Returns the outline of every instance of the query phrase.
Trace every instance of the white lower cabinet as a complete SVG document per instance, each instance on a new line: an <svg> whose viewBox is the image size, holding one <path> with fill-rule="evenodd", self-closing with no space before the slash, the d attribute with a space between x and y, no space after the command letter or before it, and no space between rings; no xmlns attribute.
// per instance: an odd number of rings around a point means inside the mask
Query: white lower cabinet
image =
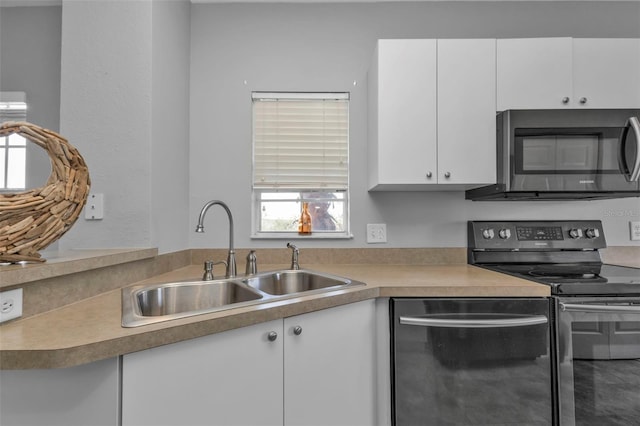
<svg viewBox="0 0 640 426"><path fill-rule="evenodd" d="M364 301L356 303L260 324L123 356L122 399L122 422L123 426L158 425L296 425L376 425L375 301Z"/></svg>

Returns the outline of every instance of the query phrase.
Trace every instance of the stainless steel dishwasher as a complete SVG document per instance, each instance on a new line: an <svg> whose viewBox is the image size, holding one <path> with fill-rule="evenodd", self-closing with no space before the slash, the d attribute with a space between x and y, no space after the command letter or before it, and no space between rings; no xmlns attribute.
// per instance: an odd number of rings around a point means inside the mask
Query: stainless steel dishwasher
<svg viewBox="0 0 640 426"><path fill-rule="evenodd" d="M393 424L397 426L436 425L551 425L553 420L552 369L550 354L550 301L545 298L521 299L441 299L395 298L391 300L392 330L392 408Z"/></svg>

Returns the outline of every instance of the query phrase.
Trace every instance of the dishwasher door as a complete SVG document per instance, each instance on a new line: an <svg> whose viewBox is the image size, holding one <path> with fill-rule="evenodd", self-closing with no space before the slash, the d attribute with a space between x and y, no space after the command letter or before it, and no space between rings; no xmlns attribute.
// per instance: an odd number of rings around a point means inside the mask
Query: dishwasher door
<svg viewBox="0 0 640 426"><path fill-rule="evenodd" d="M552 373L550 342L550 300L543 298L531 299L438 299L395 298L391 300L392 346L392 407L393 423L397 426L432 425L551 425L553 417Z"/></svg>

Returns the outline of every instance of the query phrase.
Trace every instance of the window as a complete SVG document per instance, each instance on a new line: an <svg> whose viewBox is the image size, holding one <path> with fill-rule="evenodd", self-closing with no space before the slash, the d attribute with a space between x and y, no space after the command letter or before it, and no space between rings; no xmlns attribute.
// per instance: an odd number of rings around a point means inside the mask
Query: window
<svg viewBox="0 0 640 426"><path fill-rule="evenodd" d="M303 202L307 202L311 216L312 238L349 238L348 169L349 93L269 93L257 92L252 94L253 122L253 208L254 214L252 236L258 238L289 238L298 234L298 221L301 214Z"/></svg>
<svg viewBox="0 0 640 426"><path fill-rule="evenodd" d="M22 135L13 134L8 136L0 136L0 191L7 191L24 190L26 185L26 153L27 151L26 140ZM22 121L26 120L26 109L25 94L22 92L0 92L0 123L8 121Z"/></svg>

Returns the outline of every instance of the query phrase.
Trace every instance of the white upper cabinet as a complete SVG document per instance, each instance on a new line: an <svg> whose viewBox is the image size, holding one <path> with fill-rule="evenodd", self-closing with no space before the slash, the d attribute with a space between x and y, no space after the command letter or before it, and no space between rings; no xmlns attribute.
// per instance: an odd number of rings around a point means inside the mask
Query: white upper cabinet
<svg viewBox="0 0 640 426"><path fill-rule="evenodd" d="M438 155L437 180L438 184L471 186L482 184L491 184L496 182L496 53L496 39L475 39L473 40L438 40L437 68L438 72L437 89L438 131Z"/></svg>
<svg viewBox="0 0 640 426"><path fill-rule="evenodd" d="M609 108L640 108L640 39L583 39L561 38L537 38L535 39L502 39L497 41L497 110L502 111L508 109Z"/></svg>
<svg viewBox="0 0 640 426"><path fill-rule="evenodd" d="M369 72L369 190L445 190L462 189L495 182L495 39L469 40L379 40Z"/></svg>
<svg viewBox="0 0 640 426"><path fill-rule="evenodd" d="M538 38L534 39L497 39L497 110L501 111L509 109L543 109L566 108L571 106L572 96L572 38Z"/></svg>
<svg viewBox="0 0 640 426"><path fill-rule="evenodd" d="M573 90L576 107L595 108L640 108L640 39L573 39Z"/></svg>
<svg viewBox="0 0 640 426"><path fill-rule="evenodd" d="M427 172L435 173L437 152L436 145L436 98L436 40L379 40L369 75L369 165L369 188L379 185L422 184L428 183Z"/></svg>

